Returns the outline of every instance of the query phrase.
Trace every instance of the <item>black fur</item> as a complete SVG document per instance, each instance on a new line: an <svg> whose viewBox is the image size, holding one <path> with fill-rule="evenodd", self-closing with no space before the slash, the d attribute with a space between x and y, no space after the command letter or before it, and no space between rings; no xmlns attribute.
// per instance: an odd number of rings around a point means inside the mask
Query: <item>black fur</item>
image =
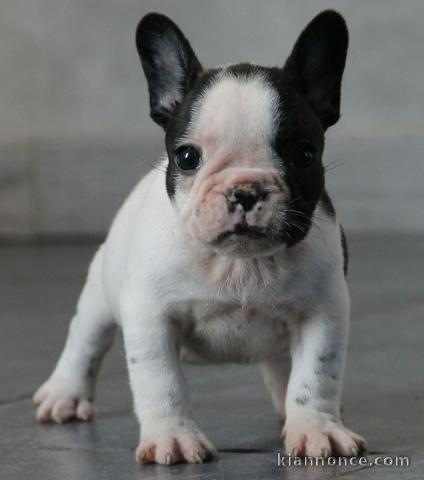
<svg viewBox="0 0 424 480"><path fill-rule="evenodd" d="M301 33L285 66L285 70L291 74L299 90L312 106L320 119L325 129L337 122L340 116L341 81L345 65L348 45L348 31L344 19L335 11L328 10L322 12L313 19Z"/></svg>
<svg viewBox="0 0 424 480"><path fill-rule="evenodd" d="M299 396L295 398L296 405L297 404L303 406L307 405L310 401L310 397L305 395L301 396Z"/></svg>
<svg viewBox="0 0 424 480"><path fill-rule="evenodd" d="M165 129L169 124L178 105L193 86L202 68L187 39L176 25L166 16L156 13L150 13L141 19L136 32L136 44L140 57L142 65L148 84L150 98L151 116L153 120Z"/></svg>
<svg viewBox="0 0 424 480"><path fill-rule="evenodd" d="M347 275L348 269L349 256L348 251L348 247L346 237L342 226L340 226L341 239L341 243L343 254L343 266L344 274Z"/></svg>
<svg viewBox="0 0 424 480"><path fill-rule="evenodd" d="M336 352L328 352L330 353L319 356L319 361L323 363L330 363L334 361L337 355Z"/></svg>
<svg viewBox="0 0 424 480"><path fill-rule="evenodd" d="M336 212L331 199L328 194L329 193L325 190L324 190L321 197L321 204L326 213L331 217L334 217Z"/></svg>
<svg viewBox="0 0 424 480"><path fill-rule="evenodd" d="M279 230L270 234L289 246L293 246L305 237L311 227L313 213L319 201L329 216L334 217L334 208L325 189L324 170L322 163L325 129L337 122L340 115L341 80L344 68L349 36L343 18L335 11L325 11L314 18L301 34L283 68L270 68L244 63L226 67L226 76L247 77L261 74L279 95L281 113L272 145L278 165L290 190L290 200L287 207L286 222ZM173 199L179 172L176 167L174 157L177 140L184 135L191 119L192 105L213 80L220 69L203 71L188 41L174 23L161 14L148 14L139 24L136 37L137 46L149 85L151 117L166 130L166 145L169 161L166 177L167 193ZM290 161L300 144L309 144L316 154L316 162L304 169L296 169ZM167 71L166 56L173 58L171 64L178 65L184 77L179 77L176 73ZM163 98L175 98L175 102L165 108L162 102Z"/></svg>

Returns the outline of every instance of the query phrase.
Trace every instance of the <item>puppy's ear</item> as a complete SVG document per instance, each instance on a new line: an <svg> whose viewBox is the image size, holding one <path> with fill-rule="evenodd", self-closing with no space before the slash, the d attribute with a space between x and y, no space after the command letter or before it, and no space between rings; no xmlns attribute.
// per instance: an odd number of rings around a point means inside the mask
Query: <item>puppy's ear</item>
<svg viewBox="0 0 424 480"><path fill-rule="evenodd" d="M301 92L310 103L321 120L324 129L336 123L340 116L341 81L344 69L348 45L348 31L343 17L338 12L327 10L322 12L311 21L300 35L285 66L285 70L295 77L295 81Z"/></svg>
<svg viewBox="0 0 424 480"><path fill-rule="evenodd" d="M136 35L136 45L148 84L150 99L151 117L159 125L166 129L176 108L193 85L201 70L201 66L194 53L187 39L176 25L166 16L156 13L151 13L142 18L137 28Z"/></svg>

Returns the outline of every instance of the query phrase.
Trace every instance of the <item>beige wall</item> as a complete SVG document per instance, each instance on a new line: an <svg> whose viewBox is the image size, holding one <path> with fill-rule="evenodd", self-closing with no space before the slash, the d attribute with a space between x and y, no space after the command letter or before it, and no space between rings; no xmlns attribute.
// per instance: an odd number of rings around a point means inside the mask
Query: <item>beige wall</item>
<svg viewBox="0 0 424 480"><path fill-rule="evenodd" d="M191 41L201 61L206 65L250 60L266 64L283 64L299 32L310 18L324 8L335 7L346 16L351 33L351 45L344 85L341 122L329 134L327 163L341 164L331 173L329 181L349 228L357 230L403 230L424 231L423 199L424 65L424 1L368 0L325 1L319 0L119 0L1 0L0 10L0 233L102 232L106 227L114 210L143 167L136 157L156 155L161 148L161 131L149 120L146 90L133 41L136 24L142 15L153 10L168 14L178 23ZM70 191L85 202L70 202ZM102 208L90 203L92 198L101 199ZM101 175L114 169L113 179ZM78 188L88 191L87 197L78 194ZM66 220L67 211L71 211L72 223ZM65 227L58 225L57 220L62 220Z"/></svg>

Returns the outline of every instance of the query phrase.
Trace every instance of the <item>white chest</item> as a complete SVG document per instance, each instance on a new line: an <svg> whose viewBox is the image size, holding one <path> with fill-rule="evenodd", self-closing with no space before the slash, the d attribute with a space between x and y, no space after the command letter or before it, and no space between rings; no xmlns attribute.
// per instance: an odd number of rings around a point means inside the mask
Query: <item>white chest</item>
<svg viewBox="0 0 424 480"><path fill-rule="evenodd" d="M263 359L278 356L286 351L288 347L288 333L291 325L294 320L294 314L287 309L265 309L249 307L242 307L238 305L221 303L200 303L193 306L192 312L193 316L191 326L184 338L183 345L185 351L184 358L193 361L228 362L244 362L259 361Z"/></svg>

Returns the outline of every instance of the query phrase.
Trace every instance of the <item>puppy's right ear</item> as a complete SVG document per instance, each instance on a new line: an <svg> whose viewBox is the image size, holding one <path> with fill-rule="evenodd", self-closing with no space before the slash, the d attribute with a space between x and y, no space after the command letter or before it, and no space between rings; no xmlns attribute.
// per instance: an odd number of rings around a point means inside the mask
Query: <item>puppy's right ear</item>
<svg viewBox="0 0 424 480"><path fill-rule="evenodd" d="M176 25L166 16L156 13L151 13L142 18L137 28L136 35L136 45L148 84L150 99L151 117L157 124L166 129L176 109L190 89L201 72L202 68L187 39Z"/></svg>

